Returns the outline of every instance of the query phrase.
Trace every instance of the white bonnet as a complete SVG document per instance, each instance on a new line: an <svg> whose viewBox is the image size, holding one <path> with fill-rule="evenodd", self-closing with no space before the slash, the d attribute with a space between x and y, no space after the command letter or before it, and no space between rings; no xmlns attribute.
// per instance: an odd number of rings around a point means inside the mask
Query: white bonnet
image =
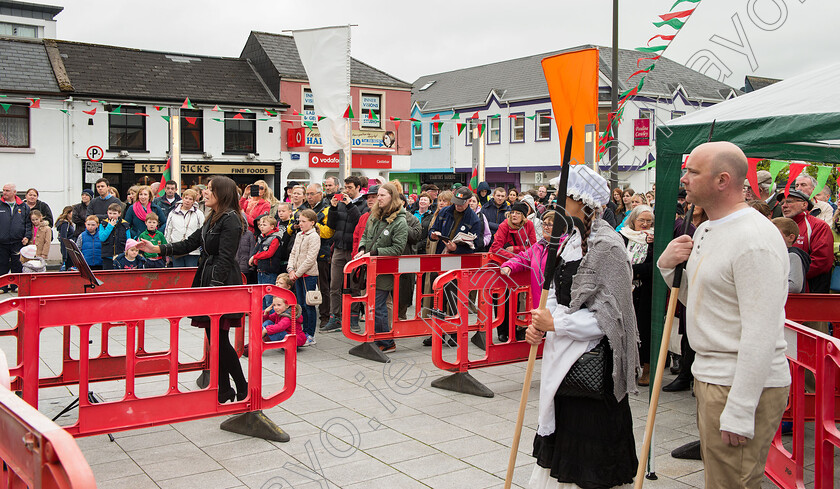
<svg viewBox="0 0 840 489"><path fill-rule="evenodd" d="M576 200L580 200L589 207L595 209L599 209L609 202L610 194L608 183L605 179L589 167L585 165L575 165L570 167L567 192L567 196L571 197ZM556 177L549 182L555 187L558 186L560 178Z"/></svg>

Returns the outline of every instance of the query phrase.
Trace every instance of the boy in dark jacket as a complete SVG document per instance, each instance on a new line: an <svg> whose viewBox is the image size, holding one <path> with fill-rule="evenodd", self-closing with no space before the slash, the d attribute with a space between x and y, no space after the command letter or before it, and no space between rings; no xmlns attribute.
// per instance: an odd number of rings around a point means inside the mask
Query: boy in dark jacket
<svg viewBox="0 0 840 489"><path fill-rule="evenodd" d="M507 213L511 210L506 200L507 194L504 188L499 187L494 190L492 199L485 204L482 204L481 212L488 222L491 233L494 237L500 225L507 217Z"/></svg>
<svg viewBox="0 0 840 489"><path fill-rule="evenodd" d="M153 245L168 244L163 233L157 229L159 222L158 214L152 213L148 213L145 220L146 230L139 235L138 242L145 240L149 240ZM164 268L166 265L166 260L158 254L145 252L144 255L146 259L146 268Z"/></svg>
<svg viewBox="0 0 840 489"><path fill-rule="evenodd" d="M102 264L104 270L109 270L114 268L114 258L125 250L127 241L130 239L130 228L126 220L121 219L122 211L120 204L114 203L109 205L107 212L108 220L100 222L98 237L102 244Z"/></svg>

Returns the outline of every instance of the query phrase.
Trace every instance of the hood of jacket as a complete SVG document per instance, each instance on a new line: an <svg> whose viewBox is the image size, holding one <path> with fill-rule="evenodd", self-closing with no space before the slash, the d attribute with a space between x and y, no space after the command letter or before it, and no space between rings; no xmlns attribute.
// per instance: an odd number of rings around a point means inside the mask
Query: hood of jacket
<svg viewBox="0 0 840 489"><path fill-rule="evenodd" d="M532 213L536 212L536 207L534 199L530 194L525 194L521 199L521 201L526 203L531 209Z"/></svg>
<svg viewBox="0 0 840 489"><path fill-rule="evenodd" d="M478 186L476 193L478 193L482 191L486 191L491 192L491 188L487 181L481 181Z"/></svg>

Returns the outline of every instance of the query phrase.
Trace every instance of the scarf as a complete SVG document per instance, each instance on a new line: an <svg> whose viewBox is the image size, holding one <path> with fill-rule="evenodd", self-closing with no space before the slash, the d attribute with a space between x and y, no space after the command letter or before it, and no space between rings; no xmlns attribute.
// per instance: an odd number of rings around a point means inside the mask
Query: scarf
<svg viewBox="0 0 840 489"><path fill-rule="evenodd" d="M613 352L613 369L614 393L616 400L620 401L629 393L638 393L635 376L640 367L638 348L640 342L636 322L631 290L632 272L623 243L606 221L596 218L593 222L590 236L588 240L588 252L583 258L573 280L569 313L585 308L594 313L599 328L605 333Z"/></svg>
<svg viewBox="0 0 840 489"><path fill-rule="evenodd" d="M646 258L649 245L648 244L647 239L648 235L653 235L653 229L648 230L648 233L630 229L628 226L621 229L620 233L628 239L627 250L628 257L632 265L635 265L644 262Z"/></svg>
<svg viewBox="0 0 840 489"><path fill-rule="evenodd" d="M145 222L147 214L151 212L151 202L147 203L147 207L143 207L141 203L138 201L132 204L132 208L134 212L136 217Z"/></svg>

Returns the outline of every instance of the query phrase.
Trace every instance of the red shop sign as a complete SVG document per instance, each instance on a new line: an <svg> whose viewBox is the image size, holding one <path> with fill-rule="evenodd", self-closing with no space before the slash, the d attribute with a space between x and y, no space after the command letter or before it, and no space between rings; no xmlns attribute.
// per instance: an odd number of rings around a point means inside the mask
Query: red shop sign
<svg viewBox="0 0 840 489"><path fill-rule="evenodd" d="M634 119L634 146L649 146L650 142L650 119Z"/></svg>
<svg viewBox="0 0 840 489"><path fill-rule="evenodd" d="M309 153L309 167L316 168L339 168L339 154L337 153L327 156L321 153Z"/></svg>
<svg viewBox="0 0 840 489"><path fill-rule="evenodd" d="M305 128L292 128L287 130L287 145L289 148L296 147L300 147L305 146L305 141L306 137L305 132Z"/></svg>
<svg viewBox="0 0 840 489"><path fill-rule="evenodd" d="M392 155L360 154L355 152L352 156L352 168L357 169L392 169ZM309 167L316 168L338 168L339 164L339 157L338 152L332 155L326 156L321 153L309 153Z"/></svg>

